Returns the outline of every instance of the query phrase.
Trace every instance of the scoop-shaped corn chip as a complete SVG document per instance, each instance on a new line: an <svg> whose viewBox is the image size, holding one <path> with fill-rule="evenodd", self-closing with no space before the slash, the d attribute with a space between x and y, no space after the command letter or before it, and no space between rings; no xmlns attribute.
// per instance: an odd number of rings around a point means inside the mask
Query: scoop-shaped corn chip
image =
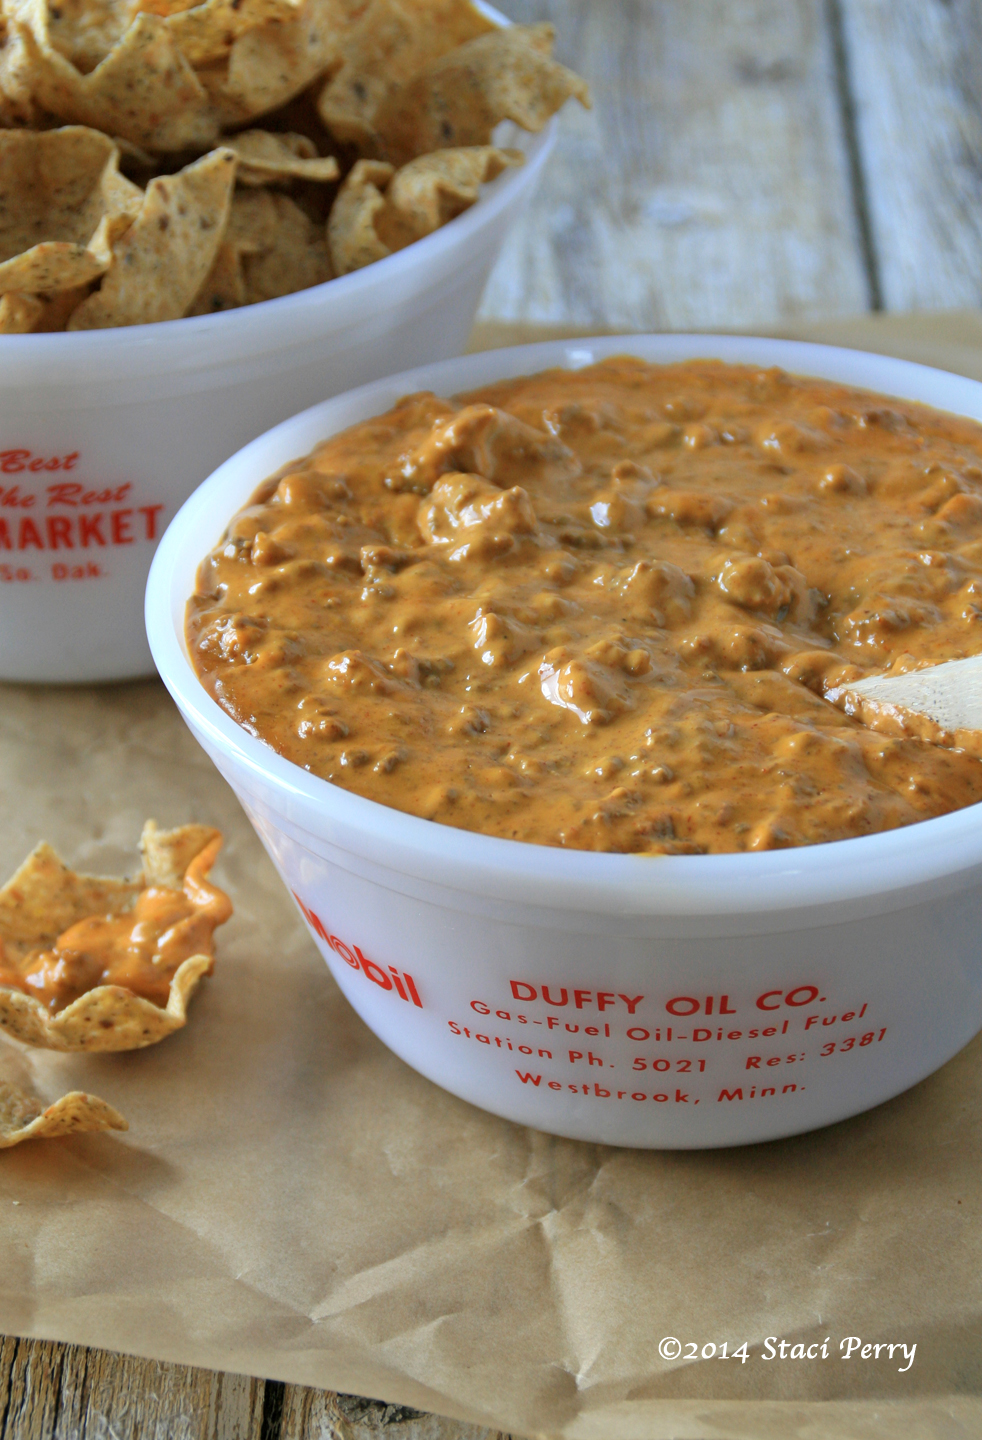
<svg viewBox="0 0 982 1440"><path fill-rule="evenodd" d="M388 98L375 113L378 142L382 156L398 165L435 150L489 144L494 126L507 118L528 131L538 132L571 95L589 107L589 92L586 82L551 58L553 27L547 23L528 26L514 25L474 39L441 57Z"/></svg>
<svg viewBox="0 0 982 1440"><path fill-rule="evenodd" d="M7 954L22 956L35 947L53 944L57 937L80 920L97 913L119 912L129 907L144 886L144 876L131 880L83 875L72 871L46 842L40 842L0 891L0 939Z"/></svg>
<svg viewBox="0 0 982 1440"><path fill-rule="evenodd" d="M188 314L204 314L275 298L331 280L333 272L323 231L288 196L259 189L239 193L234 196L229 224L213 268Z"/></svg>
<svg viewBox="0 0 982 1440"><path fill-rule="evenodd" d="M73 126L44 132L0 130L0 293L14 291L45 295L83 285L105 273L112 261L112 243L128 228L143 203L143 191L118 172L119 152L113 141L92 128Z"/></svg>
<svg viewBox="0 0 982 1440"><path fill-rule="evenodd" d="M52 293L86 284L104 274L112 264L112 241L115 233L128 228L129 220L121 226L106 216L87 245L54 241L44 242L0 265L0 293L26 290L41 293Z"/></svg>
<svg viewBox="0 0 982 1440"><path fill-rule="evenodd" d="M60 1051L108 1052L133 1050L156 1044L187 1023L187 1006L202 977L212 971L212 957L198 954L185 960L172 978L167 1006L162 1008L120 986L108 985L96 987L53 1016L37 999L12 989L0 988L0 1027L25 1044Z"/></svg>
<svg viewBox="0 0 982 1440"><path fill-rule="evenodd" d="M340 36L355 0L306 0L294 20L270 22L236 37L226 61L216 66L202 67L198 73L223 128L238 125L286 104L339 61Z"/></svg>
<svg viewBox="0 0 982 1440"><path fill-rule="evenodd" d="M253 187L297 179L320 182L332 182L340 176L339 165L334 157L320 157L313 142L304 135L292 133L277 133L254 129L229 137L224 143L236 154L238 161L236 180L240 184Z"/></svg>
<svg viewBox="0 0 982 1440"><path fill-rule="evenodd" d="M415 0L372 0L346 34L340 49L341 67L324 88L318 100L318 110L325 124L338 139L367 151L373 149L376 111L397 89L446 52L496 27L467 0L431 0L427 5Z"/></svg>
<svg viewBox="0 0 982 1440"><path fill-rule="evenodd" d="M223 238L211 269L200 291L185 313L186 316L212 314L246 305L246 290L243 263L243 248L231 241Z"/></svg>
<svg viewBox="0 0 982 1440"><path fill-rule="evenodd" d="M334 278L323 227L315 224L304 211L284 194L268 194L277 214L275 237L270 245L256 253L242 252L246 291L246 303L251 304L310 288Z"/></svg>
<svg viewBox="0 0 982 1440"><path fill-rule="evenodd" d="M57 4L51 6L50 1L47 5L47 33L52 47L84 74L94 69L114 48L131 22L135 11L141 7L132 0L57 0ZM6 0L6 8L15 15L24 7L15 0Z"/></svg>
<svg viewBox="0 0 982 1440"><path fill-rule="evenodd" d="M206 0L202 4L174 10L166 16L167 32L193 66L205 63L225 55L239 35L272 21L294 21L301 7L300 0ZM155 4L140 8L157 9Z"/></svg>
<svg viewBox="0 0 982 1440"><path fill-rule="evenodd" d="M106 57L85 75L51 44L47 0L17 0L18 15L10 21L10 33L0 68L0 83L12 104L29 95L31 104L64 120L90 126L156 152L206 147L217 137L218 124L205 91L190 64L168 32L166 21L157 15L139 14Z"/></svg>
<svg viewBox="0 0 982 1440"><path fill-rule="evenodd" d="M220 832L213 827L197 824L188 824L170 831L161 831L153 820L148 820L144 826L139 843L143 871L142 880L145 885L180 888L190 864L206 847L220 838Z"/></svg>
<svg viewBox="0 0 982 1440"><path fill-rule="evenodd" d="M41 319L45 311L45 303L36 296L16 291L11 291L0 296L0 334L17 334L30 333Z"/></svg>
<svg viewBox="0 0 982 1440"><path fill-rule="evenodd" d="M521 151L501 150L491 145L436 152L416 159L397 171L384 161L358 160L343 183L328 219L328 240L333 266L340 275L377 261L427 235L464 211L478 198L480 185L496 177L507 166L523 163Z"/></svg>
<svg viewBox="0 0 982 1440"><path fill-rule="evenodd" d="M244 261L246 257L260 254L274 246L278 212L271 196L262 190L245 193L236 193L233 197L228 224L211 271L188 313L192 315L213 313L246 304L247 293Z"/></svg>
<svg viewBox="0 0 982 1440"><path fill-rule="evenodd" d="M114 249L114 263L98 289L73 312L67 328L71 330L101 328L169 320L183 316L203 284L218 251L228 217L236 163L233 151L219 147L174 175L159 177L149 183L138 217Z"/></svg>
<svg viewBox="0 0 982 1440"><path fill-rule="evenodd" d="M397 216L400 223L409 227L413 240L442 227L477 201L481 185L495 179L506 167L521 165L525 157L521 151L500 149L492 146L476 146L438 151L418 157L397 171L386 192L387 208ZM379 222L380 233L385 237L384 223Z"/></svg>
<svg viewBox="0 0 982 1440"><path fill-rule="evenodd" d="M46 1107L34 1097L14 1085L0 1081L0 1148L9 1148L26 1140L37 1138L53 1138L67 1134L90 1133L111 1130L126 1131L129 1127L125 1119L111 1106L97 1097L74 1090Z"/></svg>
<svg viewBox="0 0 982 1440"><path fill-rule="evenodd" d="M78 875L63 864L49 845L40 844L0 892L0 1027L24 1043L59 1051L118 1051L147 1047L186 1024L188 1003L202 977L213 969L211 933L232 911L227 898L204 879L221 842L220 832L197 824L162 833L148 820L141 842L143 873L133 881ZM98 939L104 928L125 920L127 934L152 922L140 918L140 896L157 901L166 890L179 892L165 900L168 905L186 900L187 918L173 923L153 945L173 944L183 924L187 945L203 939L209 948L183 958L168 985L166 1005L159 1005L119 983L97 984L54 1012L37 996L48 993L39 967L48 956L58 959L58 976L85 950L86 936L71 933L75 926ZM4 983L1 970L6 966L9 979Z"/></svg>
<svg viewBox="0 0 982 1440"><path fill-rule="evenodd" d="M301 0L205 0L201 3L161 0L57 0L56 5L47 0L47 35L52 46L84 74L89 73L111 53L139 13L153 14L165 21L167 34L193 66L225 55L238 35L274 19L294 19ZM7 7L15 14L25 6L25 0L6 0Z"/></svg>
<svg viewBox="0 0 982 1440"><path fill-rule="evenodd" d="M388 185L395 172L389 163L371 160L358 160L341 186L330 213L327 226L328 246L335 273L342 275L363 267L388 256L391 252L376 230L375 220L385 210L385 196L379 187Z"/></svg>

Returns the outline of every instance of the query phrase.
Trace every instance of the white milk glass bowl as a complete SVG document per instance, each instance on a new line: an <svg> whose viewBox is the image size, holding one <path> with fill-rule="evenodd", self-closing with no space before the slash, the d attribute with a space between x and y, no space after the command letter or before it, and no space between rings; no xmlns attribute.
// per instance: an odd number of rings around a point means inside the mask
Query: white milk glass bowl
<svg viewBox="0 0 982 1440"><path fill-rule="evenodd" d="M459 354L465 346L482 292L508 230L526 206L554 142L555 121L534 137L508 124L498 128L495 140L524 150L526 162L491 181L472 208L432 235L364 269L288 296L220 314L101 331L0 337L0 681L78 682L121 679L153 672L142 620L142 600L151 559L160 537L185 498L225 457L276 423L321 399L415 364ZM489 17L506 24L504 16L482 4Z"/></svg>
<svg viewBox="0 0 982 1440"><path fill-rule="evenodd" d="M449 1091L501 1116L558 1135L636 1147L699 1148L762 1141L809 1130L866 1110L911 1086L951 1058L982 1026L982 821L980 805L883 834L767 853L667 857L577 852L483 836L416 818L344 791L294 765L237 725L201 687L188 657L183 623L198 564L263 479L331 434L387 409L404 393L427 389L445 395L553 366L578 368L617 352L665 363L699 356L767 366L864 387L982 420L982 384L914 364L819 345L738 337L632 336L526 346L428 366L318 405L256 440L219 468L182 508L161 543L150 574L145 613L154 660L190 728L237 794L339 984L359 1016L406 1062Z"/></svg>

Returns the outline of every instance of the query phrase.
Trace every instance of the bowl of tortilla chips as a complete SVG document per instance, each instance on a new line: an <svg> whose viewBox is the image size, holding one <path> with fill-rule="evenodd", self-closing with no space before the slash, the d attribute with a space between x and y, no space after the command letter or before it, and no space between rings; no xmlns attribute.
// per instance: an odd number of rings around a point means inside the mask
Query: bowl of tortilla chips
<svg viewBox="0 0 982 1440"><path fill-rule="evenodd" d="M551 57L552 26L517 26L472 0L208 0L189 7L180 0L3 0L0 64L0 680L71 682L119 679L152 672L140 604L155 544L184 499L227 455L286 416L357 384L463 350L484 284L509 228L527 202L553 142L552 116L571 95L588 104L585 84Z"/></svg>

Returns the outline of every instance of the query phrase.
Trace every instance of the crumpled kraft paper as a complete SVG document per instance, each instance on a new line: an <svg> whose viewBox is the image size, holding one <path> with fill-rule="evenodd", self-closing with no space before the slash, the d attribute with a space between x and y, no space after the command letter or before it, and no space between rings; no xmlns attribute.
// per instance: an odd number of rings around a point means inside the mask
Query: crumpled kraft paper
<svg viewBox="0 0 982 1440"><path fill-rule="evenodd" d="M129 1118L129 1134L27 1143L0 1156L0 1330L360 1393L514 1432L582 1440L976 1440L982 1425L982 1041L975 1041L936 1076L872 1113L808 1136L735 1151L644 1153L560 1140L495 1119L442 1092L390 1055L345 1005L230 791L189 736L160 684L84 688L0 687L0 871L7 875L41 836L82 869L122 873L136 867L135 843L147 815L168 826L194 819L221 826L228 839L215 876L234 898L236 917L219 935L217 970L195 999L188 1028L146 1052L88 1057L54 1055L0 1042L0 1076L33 1085L46 1100L75 1087L101 1095ZM982 316L865 319L822 327L828 338L942 362L982 377ZM842 1357L849 1340L918 1347L909 1368L903 1353ZM718 1357L724 1341L730 1355L746 1341L748 1360ZM484 344L517 338L484 329Z"/></svg>

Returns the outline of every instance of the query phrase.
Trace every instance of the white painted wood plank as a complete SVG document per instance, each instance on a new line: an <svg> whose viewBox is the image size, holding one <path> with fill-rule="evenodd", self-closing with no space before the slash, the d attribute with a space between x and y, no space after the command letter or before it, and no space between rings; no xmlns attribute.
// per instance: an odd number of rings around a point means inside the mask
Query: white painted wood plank
<svg viewBox="0 0 982 1440"><path fill-rule="evenodd" d="M518 20L553 19L558 29L557 56L589 78L595 96L593 112L569 103L562 115L560 144L530 211L510 238L485 295L481 319L652 329L773 326L806 316L854 313L868 308L868 288L854 208L827 7L823 0L501 0L501 7Z"/></svg>
<svg viewBox="0 0 982 1440"><path fill-rule="evenodd" d="M872 232L886 309L933 309L982 304L982 7L977 0L839 0Z"/></svg>

